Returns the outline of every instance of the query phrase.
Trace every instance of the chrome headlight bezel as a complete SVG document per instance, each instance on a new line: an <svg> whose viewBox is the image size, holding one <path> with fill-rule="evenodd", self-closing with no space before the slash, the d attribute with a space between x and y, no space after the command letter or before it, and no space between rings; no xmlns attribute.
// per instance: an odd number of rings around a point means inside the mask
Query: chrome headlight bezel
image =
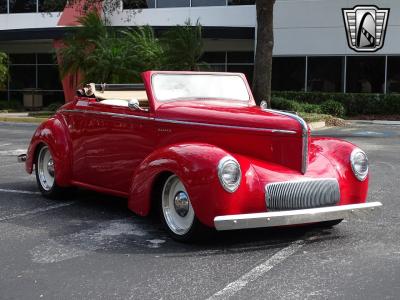
<svg viewBox="0 0 400 300"><path fill-rule="evenodd" d="M225 156L219 161L218 168L218 174L219 180L224 189L228 192L232 193L236 191L240 185L241 180L242 176L240 165L236 159L231 156ZM237 180L233 183L229 183L225 181L223 176L225 168L230 165L234 165L239 173L237 177Z"/></svg>
<svg viewBox="0 0 400 300"><path fill-rule="evenodd" d="M363 181L367 178L369 170L368 159L368 158L365 152L358 148L357 148L353 150L350 156L350 162L353 173L355 176L359 181ZM357 162L357 157L359 154L363 155L367 165L366 170L363 172L358 171L355 165Z"/></svg>

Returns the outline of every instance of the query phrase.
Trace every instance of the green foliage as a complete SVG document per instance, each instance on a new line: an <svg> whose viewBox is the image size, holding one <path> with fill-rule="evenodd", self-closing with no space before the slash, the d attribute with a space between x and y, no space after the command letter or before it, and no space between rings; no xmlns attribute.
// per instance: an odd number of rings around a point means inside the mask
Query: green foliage
<svg viewBox="0 0 400 300"><path fill-rule="evenodd" d="M290 111L296 112L300 111L301 107L300 103L280 97L273 97L272 100L271 104L274 109Z"/></svg>
<svg viewBox="0 0 400 300"><path fill-rule="evenodd" d="M152 28L148 26L125 30L114 29L108 26L98 13L92 11L79 19L79 23L82 25L68 35L64 42L65 47L59 50L61 61L61 76L64 77L69 74L80 74L85 82L100 82L115 83L139 81L141 73L147 70L165 69L178 70L197 70L203 65L198 61L203 54L203 42L201 36L201 26L198 22L193 27L189 21L183 26L177 26L164 34L162 42L156 37Z"/></svg>
<svg viewBox="0 0 400 300"><path fill-rule="evenodd" d="M64 103L54 102L56 103L52 103L47 106L46 110L49 111L54 112L58 110L63 104Z"/></svg>
<svg viewBox="0 0 400 300"><path fill-rule="evenodd" d="M272 100L272 108L276 109L283 110L298 112L312 113L317 114L321 114L322 112L320 105L307 103L303 103L291 100L286 99L282 97L273 97Z"/></svg>
<svg viewBox="0 0 400 300"><path fill-rule="evenodd" d="M187 20L184 26L176 26L165 33L162 40L165 51L165 68L172 70L182 70L195 71L200 69L204 63L200 63L199 61L204 52L204 43L202 37L202 28L198 20L195 25L192 25L190 20Z"/></svg>
<svg viewBox="0 0 400 300"><path fill-rule="evenodd" d="M343 117L345 114L345 109L343 105L339 102L333 100L329 100L324 102L321 104L321 109L323 113L338 117Z"/></svg>
<svg viewBox="0 0 400 300"><path fill-rule="evenodd" d="M7 81L8 77L8 58L6 54L1 52L0 53L0 90L5 88L6 86Z"/></svg>
<svg viewBox="0 0 400 300"><path fill-rule="evenodd" d="M343 105L348 116L361 115L379 115L388 114L386 115L400 114L400 94L377 94L355 93L333 93L311 92L287 92L273 92L273 97L280 97L293 100L302 103L320 104L326 101L331 100L339 102Z"/></svg>

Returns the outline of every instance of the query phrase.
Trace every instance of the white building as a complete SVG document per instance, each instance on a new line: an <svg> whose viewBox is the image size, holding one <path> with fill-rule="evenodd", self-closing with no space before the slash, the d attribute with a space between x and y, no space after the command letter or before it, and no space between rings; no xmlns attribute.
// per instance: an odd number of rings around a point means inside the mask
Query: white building
<svg viewBox="0 0 400 300"><path fill-rule="evenodd" d="M345 0L276 0L274 23L275 41L273 71L273 90L321 91L332 92L368 92L379 93L400 92L400 1L390 0L364 2ZM132 11L121 3L121 10L110 17L113 26L138 26L148 24L156 28L160 28L182 24L189 18L194 21L199 20L203 26L206 49L204 59L216 70L244 72L251 81L253 71L254 41L256 22L256 12L253 0L143 0L143 8L132 17ZM43 0L0 0L0 50L9 53L11 60L10 68L11 78L7 91L0 91L0 100L21 100L21 91L26 88L37 88L43 90L45 101L62 100L63 96L57 68L54 58L53 39L62 37L68 29L56 26L61 14L57 12L51 13L42 13ZM375 5L381 8L390 8L390 12L384 46L379 51L372 53L358 53L348 47L342 12L342 8L351 8L357 5Z"/></svg>

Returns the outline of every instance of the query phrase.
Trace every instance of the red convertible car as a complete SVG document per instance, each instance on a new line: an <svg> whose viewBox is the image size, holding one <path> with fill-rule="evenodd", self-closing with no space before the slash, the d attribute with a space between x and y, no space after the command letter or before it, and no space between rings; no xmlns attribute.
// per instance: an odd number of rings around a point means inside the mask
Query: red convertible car
<svg viewBox="0 0 400 300"><path fill-rule="evenodd" d="M27 154L19 159L26 162L26 171L31 174L35 170L38 186L43 195L49 197L57 196L65 187L76 186L127 198L129 208L138 215L147 216L153 209L158 211L167 231L177 240L188 240L197 236L202 228L226 230L318 223L331 226L357 213L369 213L383 205L378 202L366 203L368 184L368 159L363 151L351 143L335 139L311 137L309 128L303 119L295 114L257 106L244 75L232 73L176 72L149 71L142 74L144 84L117 85L91 84L79 92L74 101L66 104L51 118L40 125L34 134Z"/></svg>

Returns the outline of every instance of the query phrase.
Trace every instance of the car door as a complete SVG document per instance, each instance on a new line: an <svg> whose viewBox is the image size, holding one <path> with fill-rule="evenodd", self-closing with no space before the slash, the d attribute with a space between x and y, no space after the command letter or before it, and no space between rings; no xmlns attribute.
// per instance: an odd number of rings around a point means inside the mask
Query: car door
<svg viewBox="0 0 400 300"><path fill-rule="evenodd" d="M135 110L125 107L100 103L102 102L89 102L85 114L85 121L82 123L84 132L84 137L82 146L84 154L84 169L80 168L80 174L76 176L83 183L93 187L97 187L124 195L128 193L133 175L136 168L146 156L150 154L155 147L154 123L150 112Z"/></svg>

